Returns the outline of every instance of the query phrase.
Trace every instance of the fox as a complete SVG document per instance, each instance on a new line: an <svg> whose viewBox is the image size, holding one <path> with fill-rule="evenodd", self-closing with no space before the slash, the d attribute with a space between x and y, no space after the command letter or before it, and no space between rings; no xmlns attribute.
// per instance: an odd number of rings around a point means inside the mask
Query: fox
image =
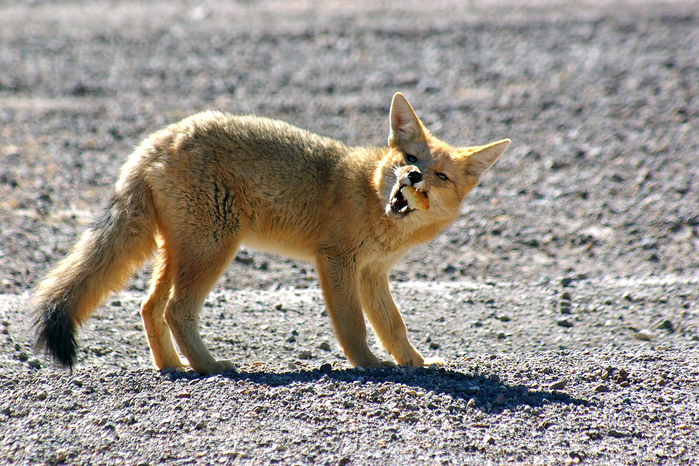
<svg viewBox="0 0 699 466"><path fill-rule="evenodd" d="M405 324L390 291L389 271L412 247L430 240L459 218L461 202L510 144L509 138L481 146L453 147L431 135L403 94L395 93L390 106L388 145L354 147L274 119L251 115L235 115L213 110L195 114L150 135L138 145L121 169L115 188L101 217L88 225L68 255L39 283L32 297L36 352L45 351L58 365L72 370L78 360L78 330L111 293L119 291L142 264L154 256L151 289L140 311L153 363L159 370L188 367L201 375L222 373L235 368L231 361L214 359L199 333L199 317L205 299L234 258L240 245L313 263L337 339L350 364L355 367L444 364L440 358L425 358L409 341ZM365 316L379 340L394 361L380 359L369 349Z"/></svg>

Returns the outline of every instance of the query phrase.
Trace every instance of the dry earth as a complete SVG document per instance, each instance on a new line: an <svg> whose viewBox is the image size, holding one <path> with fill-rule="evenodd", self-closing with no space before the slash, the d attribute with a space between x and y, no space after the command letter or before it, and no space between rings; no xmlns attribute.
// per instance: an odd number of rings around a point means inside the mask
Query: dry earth
<svg viewBox="0 0 699 466"><path fill-rule="evenodd" d="M0 1L0 464L278 463L283 464L699 464L699 148L699 4L695 1L641 2L490 1L380 2L237 1L233 2ZM481 143L509 136L514 143L468 199L458 222L434 242L414 250L393 272L394 292L418 349L447 359L446 368L361 370L349 368L334 338L312 266L244 249L207 302L202 320L203 336L216 355L239 362L238 372L214 377L153 371L137 310L147 288L148 266L122 292L111 297L82 330L80 364L71 374L32 354L28 295L41 276L69 250L77 236L103 205L129 151L150 132L191 113L209 108L276 117L353 144L382 144L387 136L387 108L395 91L406 94L433 133L455 144Z"/></svg>

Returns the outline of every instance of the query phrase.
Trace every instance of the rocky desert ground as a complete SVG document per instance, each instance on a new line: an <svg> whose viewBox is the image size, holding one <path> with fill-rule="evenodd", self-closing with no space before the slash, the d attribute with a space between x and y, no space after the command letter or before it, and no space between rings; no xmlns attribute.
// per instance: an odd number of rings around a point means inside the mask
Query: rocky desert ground
<svg viewBox="0 0 699 466"><path fill-rule="evenodd" d="M695 1L432 1L176 1L65 1L0 1L0 464L699 464L699 131L699 4ZM465 201L460 219L433 243L414 249L392 272L393 292L418 350L447 360L446 367L365 369L350 367L334 337L312 265L243 249L207 301L201 322L204 339L216 356L236 361L238 370L214 377L153 369L138 312L148 288L150 265L138 273L125 290L110 297L81 331L79 365L69 373L32 351L31 290L103 208L128 152L151 132L205 108L275 117L351 144L385 144L391 95L403 91L433 133L452 144L479 144L509 136L513 145ZM371 334L374 351L386 356Z"/></svg>

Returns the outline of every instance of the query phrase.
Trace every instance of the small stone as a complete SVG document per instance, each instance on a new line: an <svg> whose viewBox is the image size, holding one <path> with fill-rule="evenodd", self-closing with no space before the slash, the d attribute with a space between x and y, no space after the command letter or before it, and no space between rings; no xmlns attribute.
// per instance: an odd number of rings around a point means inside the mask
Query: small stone
<svg viewBox="0 0 699 466"><path fill-rule="evenodd" d="M305 351L301 351L298 355L298 358L301 359L305 360L310 359L313 357L312 352L308 350L303 350Z"/></svg>
<svg viewBox="0 0 699 466"><path fill-rule="evenodd" d="M566 287L570 286L573 283L575 279L571 277L566 277L562 279L561 280L561 286Z"/></svg>
<svg viewBox="0 0 699 466"><path fill-rule="evenodd" d="M51 463L55 464L67 462L66 461L68 458L68 451L64 449L58 449L54 454L52 459L51 457Z"/></svg>
<svg viewBox="0 0 699 466"><path fill-rule="evenodd" d="M618 383L622 383L627 381L629 376L629 372L624 369L619 369L618 374L617 372L616 382Z"/></svg>
<svg viewBox="0 0 699 466"><path fill-rule="evenodd" d="M635 336L638 340L645 341L651 341L654 337L654 336L651 330L647 329L641 329Z"/></svg>
<svg viewBox="0 0 699 466"><path fill-rule="evenodd" d="M565 319L558 319L556 323L558 324L556 325L566 328L571 328L575 325L570 320L563 318Z"/></svg>
<svg viewBox="0 0 699 466"><path fill-rule="evenodd" d="M320 371L323 373L328 373L332 372L332 368L331 364L327 363L320 365Z"/></svg>
<svg viewBox="0 0 699 466"><path fill-rule="evenodd" d="M28 360L27 363L29 366L30 367L36 369L40 369L41 367L41 363L39 359L35 358L32 358Z"/></svg>
<svg viewBox="0 0 699 466"><path fill-rule="evenodd" d="M296 338L293 334L286 339L286 342L291 343L292 343L296 342Z"/></svg>
<svg viewBox="0 0 699 466"><path fill-rule="evenodd" d="M605 384L601 384L597 386L596 386L594 390L595 392L600 393L605 393L610 392L610 388L606 385Z"/></svg>
<svg viewBox="0 0 699 466"><path fill-rule="evenodd" d="M430 342L430 346L429 344L430 349L439 349L440 346L439 343L435 342Z"/></svg>
<svg viewBox="0 0 699 466"><path fill-rule="evenodd" d="M666 330L671 333L674 332L674 325L671 321L666 319L657 324L657 328Z"/></svg>
<svg viewBox="0 0 699 466"><path fill-rule="evenodd" d="M493 405L498 406L503 406L506 402L506 396L502 393L498 395L493 402Z"/></svg>
<svg viewBox="0 0 699 466"><path fill-rule="evenodd" d="M566 386L567 385L567 381L562 379L555 382L550 385L549 388L553 390L563 390Z"/></svg>
<svg viewBox="0 0 699 466"><path fill-rule="evenodd" d="M330 344L327 342L321 342L318 346L319 349L326 351L330 351L331 349Z"/></svg>

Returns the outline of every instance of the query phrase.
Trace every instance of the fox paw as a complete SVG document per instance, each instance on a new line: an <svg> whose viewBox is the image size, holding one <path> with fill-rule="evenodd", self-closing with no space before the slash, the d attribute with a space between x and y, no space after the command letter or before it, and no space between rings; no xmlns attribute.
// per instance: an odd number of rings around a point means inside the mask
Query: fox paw
<svg viewBox="0 0 699 466"><path fill-rule="evenodd" d="M225 360L218 360L211 364L209 364L205 367L192 367L198 374L202 375L206 375L221 374L231 370L235 370L236 366L231 361Z"/></svg>
<svg viewBox="0 0 699 466"><path fill-rule="evenodd" d="M356 364L355 367L371 368L376 367L392 367L396 365L394 362L386 360L382 360L376 359L375 360L364 362L365 363Z"/></svg>
<svg viewBox="0 0 699 466"><path fill-rule="evenodd" d="M216 371L212 373L223 373L231 370L235 370L236 369L236 365L232 362L228 360L218 360L217 362L216 360L217 366Z"/></svg>
<svg viewBox="0 0 699 466"><path fill-rule="evenodd" d="M431 357L429 358L425 358L423 364L423 366L430 366L434 364L435 365L440 366L440 367L445 365L446 363L444 359L437 357Z"/></svg>

